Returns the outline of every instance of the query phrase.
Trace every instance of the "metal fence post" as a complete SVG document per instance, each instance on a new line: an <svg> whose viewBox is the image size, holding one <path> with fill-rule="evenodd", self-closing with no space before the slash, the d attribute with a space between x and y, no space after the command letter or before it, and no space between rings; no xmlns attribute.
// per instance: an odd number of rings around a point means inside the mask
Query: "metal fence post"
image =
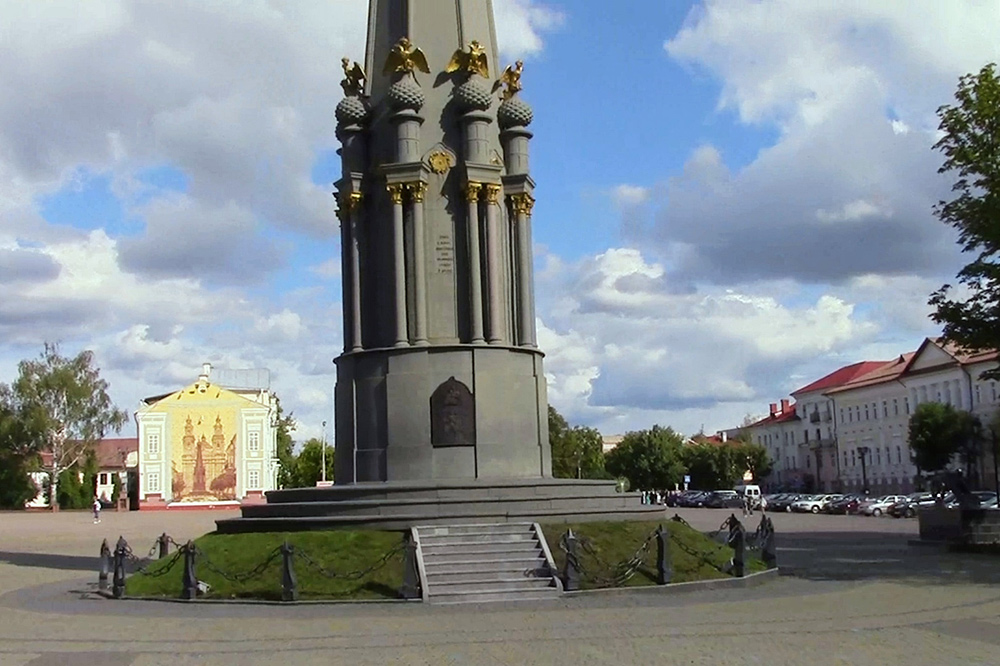
<svg viewBox="0 0 1000 666"><path fill-rule="evenodd" d="M182 579L183 588L181 598L191 600L197 598L197 580L195 572L195 548L190 539L182 548L184 555L184 567Z"/></svg>
<svg viewBox="0 0 1000 666"><path fill-rule="evenodd" d="M404 547L403 551L404 555L403 570L403 582L401 590L401 596L405 599L415 599L421 597L420 582L417 559L416 542L412 535L412 532L408 531L403 536Z"/></svg>
<svg viewBox="0 0 1000 666"><path fill-rule="evenodd" d="M293 564L294 548L286 541L281 545L282 561L282 601L298 601L299 597L297 586L297 579L295 575Z"/></svg>
<svg viewBox="0 0 1000 666"><path fill-rule="evenodd" d="M770 518L767 518L767 523L762 549L762 559L768 569L772 569L777 568L776 555L776 550L775 533L773 523Z"/></svg>
<svg viewBox="0 0 1000 666"><path fill-rule="evenodd" d="M123 598L125 590L125 561L127 549L127 543L121 535L117 541L114 553L112 595L115 598Z"/></svg>
<svg viewBox="0 0 1000 666"><path fill-rule="evenodd" d="M168 555L169 551L169 542L170 540L166 533L162 533L160 537L159 536L157 540L158 548L158 558L160 559L164 558Z"/></svg>
<svg viewBox="0 0 1000 666"><path fill-rule="evenodd" d="M734 575L737 577L744 577L745 569L745 547L746 535L742 525L737 521L732 533L732 547L734 551L733 563Z"/></svg>
<svg viewBox="0 0 1000 666"><path fill-rule="evenodd" d="M660 524L656 532L657 542L657 584L662 585L669 584L672 579L672 562L668 546L669 542L669 528Z"/></svg>
<svg viewBox="0 0 1000 666"><path fill-rule="evenodd" d="M570 529L562 536L565 544L566 559L563 572L563 577L564 591L576 591L580 589L580 580L581 574L579 566L578 551L578 539Z"/></svg>
<svg viewBox="0 0 1000 666"><path fill-rule="evenodd" d="M108 588L108 578L112 566L111 559L111 552L106 538L104 539L100 547L99 564L99 591L106 591Z"/></svg>

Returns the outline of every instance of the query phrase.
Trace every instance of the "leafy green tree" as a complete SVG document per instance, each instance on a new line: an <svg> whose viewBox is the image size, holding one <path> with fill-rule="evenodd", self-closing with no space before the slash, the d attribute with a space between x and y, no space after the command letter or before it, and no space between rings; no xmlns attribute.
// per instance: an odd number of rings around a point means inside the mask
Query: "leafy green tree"
<svg viewBox="0 0 1000 666"><path fill-rule="evenodd" d="M691 479L689 487L694 490L714 490L724 486L720 466L721 461L717 446L706 443L696 443L684 447L682 451L682 459Z"/></svg>
<svg viewBox="0 0 1000 666"><path fill-rule="evenodd" d="M985 65L978 73L961 76L955 96L956 104L939 107L941 139L933 147L942 152L945 159L938 173L955 173L957 178L951 189L957 194L951 201L938 203L934 211L939 220L957 229L962 251L976 257L956 275L969 294L965 299L949 299L952 286L947 283L931 295L928 303L936 309L930 317L943 326L943 337L971 351L1000 349L1000 202L1000 83L995 64ZM1000 379L1000 365L982 374L985 378Z"/></svg>
<svg viewBox="0 0 1000 666"><path fill-rule="evenodd" d="M549 439L552 455L552 473L555 478L576 478L599 479L609 477L604 467L603 439L599 431L593 428L582 426L570 427L567 421L551 405L548 407Z"/></svg>
<svg viewBox="0 0 1000 666"><path fill-rule="evenodd" d="M17 408L39 426L44 441L36 443L36 449L44 448L51 453L50 479L57 479L56 485L50 484L50 506L56 506L58 481L65 471L83 462L96 443L111 429L119 431L127 421L127 413L114 406L107 392L108 383L100 377L99 369L93 366L93 353L86 349L73 358L62 357L56 344L45 343L43 352L38 359L20 361L19 374L9 391Z"/></svg>
<svg viewBox="0 0 1000 666"><path fill-rule="evenodd" d="M310 438L305 443L295 458L290 479L290 487L312 487L322 479L322 459L323 441L317 438ZM326 444L326 479L330 481L334 480L334 448Z"/></svg>
<svg viewBox="0 0 1000 666"><path fill-rule="evenodd" d="M628 479L631 489L664 489L673 487L681 482L686 469L682 460L683 437L671 428L654 425L652 429L627 433L620 444L607 454L605 464L607 471L616 476Z"/></svg>
<svg viewBox="0 0 1000 666"><path fill-rule="evenodd" d="M11 509L20 509L37 494L37 490L30 476L30 472L38 467L37 447L42 437L35 424L13 406L9 387L0 387L0 428L0 508Z"/></svg>
<svg viewBox="0 0 1000 666"><path fill-rule="evenodd" d="M963 440L963 418L958 411L950 405L934 402L925 402L917 406L909 420L909 440L914 462L919 470L926 472L934 472L944 469L958 452Z"/></svg>
<svg viewBox="0 0 1000 666"><path fill-rule="evenodd" d="M766 447L755 443L747 442L739 442L736 448L738 453L742 457L744 468L750 472L754 480L759 482L767 478L771 473L773 469L773 463L767 451Z"/></svg>
<svg viewBox="0 0 1000 666"><path fill-rule="evenodd" d="M291 433L295 431L297 426L292 413L285 415L279 399L276 398L276 453L279 463L277 482L279 488L294 487L293 478L295 461L294 444Z"/></svg>

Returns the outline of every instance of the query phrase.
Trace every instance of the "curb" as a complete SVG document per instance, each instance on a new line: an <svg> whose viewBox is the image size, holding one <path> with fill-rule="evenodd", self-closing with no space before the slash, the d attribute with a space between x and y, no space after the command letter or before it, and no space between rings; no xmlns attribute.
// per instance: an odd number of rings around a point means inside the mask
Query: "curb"
<svg viewBox="0 0 1000 666"><path fill-rule="evenodd" d="M740 578L733 577L657 585L591 589L566 592L552 599L569 598L579 596L627 594L678 594L708 590L723 589L745 589L765 584L780 575L780 568L775 568L750 574ZM99 591L91 593L110 601L148 601L169 603L264 606L329 605L357 605L412 604L423 603L421 599L322 600L324 599L290 601L247 599L185 599L173 597L127 596L116 599L106 592Z"/></svg>
<svg viewBox="0 0 1000 666"><path fill-rule="evenodd" d="M602 588L564 592L565 597L583 596L605 594L659 593L672 594L721 589L744 589L764 584L779 576L780 568L775 568L750 574L741 578L733 577L657 585L607 588Z"/></svg>

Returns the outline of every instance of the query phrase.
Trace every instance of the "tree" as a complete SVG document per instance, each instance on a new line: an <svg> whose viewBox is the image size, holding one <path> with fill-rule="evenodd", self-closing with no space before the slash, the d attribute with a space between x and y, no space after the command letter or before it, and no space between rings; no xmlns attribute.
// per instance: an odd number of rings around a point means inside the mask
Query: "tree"
<svg viewBox="0 0 1000 666"><path fill-rule="evenodd" d="M691 479L689 487L695 490L713 490L723 487L722 474L720 467L720 458L717 446L706 443L696 443L684 447L682 451L682 459Z"/></svg>
<svg viewBox="0 0 1000 666"><path fill-rule="evenodd" d="M952 285L946 284L931 295L928 303L936 309L930 317L943 326L943 337L969 351L993 350L1000 348L1000 214L1000 83L995 64L987 64L976 74L966 74L959 79L955 105L946 105L939 108L941 139L933 146L946 157L938 173L957 172L957 179L951 189L958 195L949 202L941 201L934 208L935 215L943 222L957 229L962 250L976 257L955 276L970 294L965 300L948 298ZM985 379L1000 379L1000 365L982 374Z"/></svg>
<svg viewBox="0 0 1000 666"><path fill-rule="evenodd" d="M550 404L548 408L549 438L552 456L552 473L555 478L575 478L600 479L608 476L604 466L603 439L599 431L593 428L582 426L570 427L567 421Z"/></svg>
<svg viewBox="0 0 1000 666"><path fill-rule="evenodd" d="M277 482L279 488L295 487L292 479L295 457L293 450L294 444L291 434L297 426L292 413L285 415L280 402L276 396L276 423L275 427L276 433L276 453L279 463Z"/></svg>
<svg viewBox="0 0 1000 666"><path fill-rule="evenodd" d="M632 489L663 489L672 487L681 482L686 469L683 463L681 451L683 444L683 437L670 428L654 425L652 429L627 433L620 444L607 455L605 463L607 471L616 476L627 478Z"/></svg>
<svg viewBox="0 0 1000 666"><path fill-rule="evenodd" d="M740 442L737 448L739 454L743 460L745 469L751 473L754 481L761 481L771 474L773 467L773 463L765 447L758 444L747 442Z"/></svg>
<svg viewBox="0 0 1000 666"><path fill-rule="evenodd" d="M323 441L317 438L309 438L295 458L290 477L290 487L313 487L322 477L322 453ZM334 477L334 462L333 447L326 444L326 478L331 481Z"/></svg>
<svg viewBox="0 0 1000 666"><path fill-rule="evenodd" d="M86 349L73 358L61 357L57 344L45 343L43 352L38 359L20 361L19 374L9 391L18 409L39 427L43 440L36 443L36 449L44 448L52 454L48 474L57 482L49 484L49 500L52 507L57 506L58 480L64 471L81 463L99 440L111 429L119 431L127 421L127 413L114 406L107 392L108 384L93 365L93 353Z"/></svg>
<svg viewBox="0 0 1000 666"><path fill-rule="evenodd" d="M37 464L36 446L42 437L31 421L18 412L11 403L9 390L4 390L0 395L0 508L13 509L22 509L25 503L36 496L37 489L29 473Z"/></svg>
<svg viewBox="0 0 1000 666"><path fill-rule="evenodd" d="M909 420L909 440L914 462L919 470L926 472L934 472L944 469L951 461L953 456L958 452L963 437L962 426L962 418L957 410L950 405L933 402L925 402L917 406Z"/></svg>

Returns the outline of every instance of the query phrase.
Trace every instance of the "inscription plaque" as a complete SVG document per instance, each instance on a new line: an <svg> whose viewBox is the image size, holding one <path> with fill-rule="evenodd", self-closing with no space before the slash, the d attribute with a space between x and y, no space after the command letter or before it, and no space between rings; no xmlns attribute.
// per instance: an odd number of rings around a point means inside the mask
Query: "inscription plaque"
<svg viewBox="0 0 1000 666"><path fill-rule="evenodd" d="M452 273L454 264L454 249L451 236L447 235L439 235L436 239L434 250L435 256L435 267L437 273Z"/></svg>
<svg viewBox="0 0 1000 666"><path fill-rule="evenodd" d="M432 447L474 446L476 442L474 400L470 389L463 383L451 376L435 390L430 398Z"/></svg>

